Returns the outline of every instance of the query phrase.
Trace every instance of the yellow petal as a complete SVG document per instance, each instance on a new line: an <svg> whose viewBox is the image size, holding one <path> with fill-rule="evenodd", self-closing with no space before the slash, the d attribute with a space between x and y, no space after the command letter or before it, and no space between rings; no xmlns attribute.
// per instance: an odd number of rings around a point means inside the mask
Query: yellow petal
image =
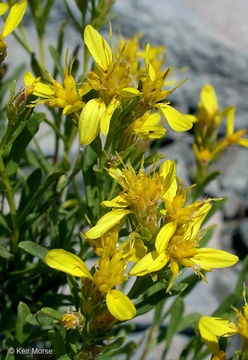
<svg viewBox="0 0 248 360"><path fill-rule="evenodd" d="M172 182L172 183L169 188L163 196L164 199L169 201L173 201L174 197L176 196L177 188L177 182L176 177Z"/></svg>
<svg viewBox="0 0 248 360"><path fill-rule="evenodd" d="M156 73L154 68L151 63L150 45L149 43L146 45L145 54L145 62L146 66L149 76L152 81L155 81L156 77Z"/></svg>
<svg viewBox="0 0 248 360"><path fill-rule="evenodd" d="M8 9L9 8L8 4L4 3L0 3L0 16L4 14Z"/></svg>
<svg viewBox="0 0 248 360"><path fill-rule="evenodd" d="M184 116L185 116L193 123L194 123L198 122L198 118L194 115L188 114L184 114Z"/></svg>
<svg viewBox="0 0 248 360"><path fill-rule="evenodd" d="M192 239L196 238L200 229L202 223L205 218L210 210L212 206L210 203L207 203L202 206L195 212L191 222L188 227L184 234L185 239L186 238L189 237Z"/></svg>
<svg viewBox="0 0 248 360"><path fill-rule="evenodd" d="M167 192L176 178L176 166L175 162L170 160L166 160L160 165L159 170L159 174L163 179L163 191L166 192Z"/></svg>
<svg viewBox="0 0 248 360"><path fill-rule="evenodd" d="M37 96L48 98L54 95L54 92L51 87L47 84L41 83L43 82L38 82L37 84L36 82L34 89L32 93ZM29 70L24 74L24 76L23 80L26 87L30 86L34 83L36 79Z"/></svg>
<svg viewBox="0 0 248 360"><path fill-rule="evenodd" d="M111 63L112 63L112 53L110 48L108 44L104 38L90 25L85 26L84 37L84 41L90 52L97 64L101 67L103 71L106 71Z"/></svg>
<svg viewBox="0 0 248 360"><path fill-rule="evenodd" d="M2 34L4 38L14 31L21 21L24 15L27 5L27 0L23 0L14 4L11 8L8 16L6 20L4 25Z"/></svg>
<svg viewBox="0 0 248 360"><path fill-rule="evenodd" d="M229 336L233 335L237 333L237 330L234 329L235 325L231 322L227 320L217 317L212 317L204 316L200 319L199 324L199 329L201 336L209 349L212 353L213 354L217 354L219 350L219 346L218 341L216 336L226 337Z"/></svg>
<svg viewBox="0 0 248 360"><path fill-rule="evenodd" d="M125 88L124 88L120 90L120 94L125 97L131 97L140 96L141 94L141 93L138 89L131 87L127 87Z"/></svg>
<svg viewBox="0 0 248 360"><path fill-rule="evenodd" d="M106 297L106 302L109 312L117 319L121 321L129 320L133 318L136 314L136 310L134 306L130 300L126 295L121 292L117 290L109 290Z"/></svg>
<svg viewBox="0 0 248 360"><path fill-rule="evenodd" d="M243 138L239 139L237 143L241 146L248 147L248 139L241 139Z"/></svg>
<svg viewBox="0 0 248 360"><path fill-rule="evenodd" d="M155 245L156 249L159 254L163 253L166 249L169 242L169 241L173 235L177 227L177 224L174 222L170 222L163 226L159 232L156 238Z"/></svg>
<svg viewBox="0 0 248 360"><path fill-rule="evenodd" d="M107 136L107 135L109 131L110 121L112 116L117 108L120 106L121 103L115 96L111 101L107 107L105 112L101 118L100 121L100 128L103 135L103 136Z"/></svg>
<svg viewBox="0 0 248 360"><path fill-rule="evenodd" d="M99 133L100 129L100 120L104 113L106 109L106 106L102 99L93 99L87 102L87 103L81 112L79 119L78 127L79 135L79 140L82 145L87 145L91 143L96 137Z"/></svg>
<svg viewBox="0 0 248 360"><path fill-rule="evenodd" d="M50 267L66 273L73 276L80 277L86 277L92 279L92 277L83 261L77 256L73 254L62 249L53 249L47 253L45 260L48 266L50 266Z"/></svg>
<svg viewBox="0 0 248 360"><path fill-rule="evenodd" d="M235 255L231 254L225 251L216 249L208 248L199 248L195 250L197 250L197 254L193 256L190 260L191 260L202 268L208 270L214 268L223 268L231 266L235 264L240 259Z"/></svg>
<svg viewBox="0 0 248 360"><path fill-rule="evenodd" d="M218 105L216 96L214 88L209 84L206 84L202 89L200 94L200 98L203 106L206 108L209 113L214 113L217 109L218 111Z"/></svg>
<svg viewBox="0 0 248 360"><path fill-rule="evenodd" d="M122 250L123 254L123 258L128 260L130 262L137 262L142 258L144 257L147 251L147 247L146 247L141 239L137 237L132 238L132 237L120 245L120 249Z"/></svg>
<svg viewBox="0 0 248 360"><path fill-rule="evenodd" d="M109 175L115 180L118 182L121 177L123 176L123 172L118 168L109 168L108 171Z"/></svg>
<svg viewBox="0 0 248 360"><path fill-rule="evenodd" d="M161 118L160 114L156 112L157 113L152 113L152 114L148 116L144 123L145 123L145 126L157 126L159 123Z"/></svg>
<svg viewBox="0 0 248 360"><path fill-rule="evenodd" d="M209 330L207 324L205 327L205 318L207 318L208 317L204 316L200 319L199 324L199 328L200 334L202 338L206 344L209 350L212 354L217 354L219 351L219 346L217 337L210 331Z"/></svg>
<svg viewBox="0 0 248 360"><path fill-rule="evenodd" d="M169 259L168 255L164 253L160 254L157 253L157 251L152 251L146 255L134 265L134 267L130 270L129 274L131 275L138 276L143 276L149 273L155 272L161 270L167 263Z"/></svg>
<svg viewBox="0 0 248 360"><path fill-rule="evenodd" d="M131 211L129 210L120 209L116 209L111 211L106 214L98 221L96 225L85 233L85 236L89 238L90 239L95 239L100 237L114 226L120 222L127 214L131 213Z"/></svg>
<svg viewBox="0 0 248 360"><path fill-rule="evenodd" d="M187 117L180 113L175 109L167 104L159 103L155 105L161 112L162 113L172 129L176 131L185 131L189 130L192 126L192 123Z"/></svg>
<svg viewBox="0 0 248 360"><path fill-rule="evenodd" d="M228 108L227 113L227 127L226 131L227 135L229 135L233 134L234 128L234 124L235 108L232 106Z"/></svg>
<svg viewBox="0 0 248 360"><path fill-rule="evenodd" d="M101 204L102 206L118 208L124 208L130 205L129 204L126 200L125 200L119 195L113 199L109 201L105 201L101 202Z"/></svg>

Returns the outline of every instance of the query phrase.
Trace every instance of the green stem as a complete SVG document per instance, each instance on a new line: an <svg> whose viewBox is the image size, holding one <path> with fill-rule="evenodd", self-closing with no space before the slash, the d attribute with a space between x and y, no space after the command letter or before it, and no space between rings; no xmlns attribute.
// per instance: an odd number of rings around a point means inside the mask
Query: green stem
<svg viewBox="0 0 248 360"><path fill-rule="evenodd" d="M13 34L16 39L22 46L27 52L28 54L32 55L33 51L32 50L29 46L30 45L26 44L24 40L19 37L19 35L18 35L14 32Z"/></svg>
<svg viewBox="0 0 248 360"><path fill-rule="evenodd" d="M32 54L33 51L32 50L29 44L25 33L23 28L21 24L19 26L19 31L22 37L22 40L25 46L25 47L30 54Z"/></svg>
<svg viewBox="0 0 248 360"><path fill-rule="evenodd" d="M50 169L49 165L45 158L38 142L35 137L33 137L33 141L36 148L37 152L40 157L41 162L43 166L44 170L47 174L49 173Z"/></svg>
<svg viewBox="0 0 248 360"><path fill-rule="evenodd" d="M42 67L46 68L45 67L45 63L44 50L43 41L43 37L41 36L39 36L39 45L40 59Z"/></svg>
<svg viewBox="0 0 248 360"><path fill-rule="evenodd" d="M5 191L10 211L12 225L13 227L13 233L11 237L12 243L12 249L13 253L16 253L17 249L19 234L19 228L17 222L16 215L16 211L15 207L14 198L10 184L8 176L6 170L1 154L0 155L0 174L1 172L3 182L6 188L6 191Z"/></svg>

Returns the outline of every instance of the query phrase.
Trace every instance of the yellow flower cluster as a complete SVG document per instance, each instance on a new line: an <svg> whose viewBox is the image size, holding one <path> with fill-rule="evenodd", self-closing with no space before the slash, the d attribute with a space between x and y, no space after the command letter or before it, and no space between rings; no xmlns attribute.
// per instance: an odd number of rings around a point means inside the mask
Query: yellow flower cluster
<svg viewBox="0 0 248 360"><path fill-rule="evenodd" d="M214 268L220 268L233 265L238 261L238 257L223 251L210 248L199 248L198 245L205 232L200 230L201 225L211 208L210 200L198 201L186 205L189 188L183 190L176 177L176 167L174 161L166 160L160 166L158 172L155 171L155 163L153 169L153 174L144 172L143 163L137 174L129 163L122 171L118 168L109 168L109 173L120 185L122 190L118 196L111 200L102 202L102 206L111 207L111 211L104 215L85 235L89 239L96 239L103 236L115 226L121 226L126 216L129 217L134 231L149 251L130 270L129 275L142 276L162 270L169 263L172 276L167 288L168 292L179 272L179 265L193 269L198 274L205 279L200 270L210 271Z"/></svg>
<svg viewBox="0 0 248 360"><path fill-rule="evenodd" d="M146 139L161 138L165 133L160 120L160 116L157 110L164 116L171 128L177 131L186 131L192 127L192 122L185 116L181 114L168 103L163 102L167 96L177 88L181 83L176 85L172 90L164 90L171 69L162 70L164 59L160 59L161 48L153 48L148 44L143 52L138 52L138 36L134 37L126 42L121 38L116 52L107 42L91 25L87 25L84 32L84 42L95 61L96 67L87 74L83 83L77 84L71 73L72 65L67 70L67 54L66 58L66 65L64 73L64 85L61 84L48 73L49 84L36 79L29 71L24 75L24 82L27 89L33 88L33 94L43 99L33 101L31 106L42 104L63 109L63 114L70 114L77 121L80 143L84 145L90 144L100 132L106 137L112 127L114 134L121 130L125 131L127 136L134 136ZM90 90L94 90L88 98L84 102L84 95L90 92ZM129 106L130 112L121 112ZM110 26L110 37L112 43L112 32Z"/></svg>
<svg viewBox="0 0 248 360"><path fill-rule="evenodd" d="M74 276L88 279L90 282L90 290L84 298L82 306L82 312L88 320L95 317L96 308L87 303L90 298L98 299L96 304L99 308L103 302L105 302L109 312L116 319L121 321L128 320L134 317L136 312L135 308L127 296L120 291L114 288L128 279L125 273L127 266L127 260L135 262L144 255L146 250L143 244L139 240L132 236L119 247L117 244L119 228L115 227L109 232L93 241L89 239L89 241L99 258L97 266L92 269L93 276L83 261L77 256L62 249L54 249L48 252L46 259L46 263L53 268Z"/></svg>
<svg viewBox="0 0 248 360"><path fill-rule="evenodd" d="M210 84L206 84L202 89L200 95L200 101L198 105L198 116L188 115L186 116L195 124L194 128L195 132L195 142L193 147L198 165L207 168L217 157L221 153L229 146L233 144L237 144L241 146L248 147L248 139L242 136L248 131L245 129L234 132L234 124L235 108L232 106L226 107L223 111L219 111L217 99L214 89ZM218 129L224 117L226 117L226 135L222 138L218 140Z"/></svg>

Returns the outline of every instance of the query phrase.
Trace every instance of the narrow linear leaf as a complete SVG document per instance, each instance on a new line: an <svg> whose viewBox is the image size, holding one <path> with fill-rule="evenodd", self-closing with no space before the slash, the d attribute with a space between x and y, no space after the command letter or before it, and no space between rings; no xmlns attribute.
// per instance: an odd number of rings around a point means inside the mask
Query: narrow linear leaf
<svg viewBox="0 0 248 360"><path fill-rule="evenodd" d="M34 194L26 205L19 218L18 219L21 225L22 223L28 215L31 209L32 211L34 207L37 206L37 203L41 196L44 195L44 194L50 185L54 183L59 177L63 175L63 172L59 171L61 172L56 172L49 175L48 175L43 183L38 189L35 194Z"/></svg>
<svg viewBox="0 0 248 360"><path fill-rule="evenodd" d="M31 241L23 241L19 243L18 247L22 249L31 255L38 257L39 259L45 263L45 257L49 249L46 248Z"/></svg>
<svg viewBox="0 0 248 360"><path fill-rule="evenodd" d="M17 313L16 326L15 325L16 333L16 337L19 343L23 343L27 340L30 335L30 326L26 321L26 317L32 314L29 308L25 303L20 301L18 305Z"/></svg>
<svg viewBox="0 0 248 360"><path fill-rule="evenodd" d="M171 306L170 311L171 316L169 324L166 332L165 341L165 345L164 354L166 354L166 353L169 348L172 341L174 335L177 331L178 326L182 319L182 315L184 310L184 305L183 301L181 297L178 297Z"/></svg>
<svg viewBox="0 0 248 360"><path fill-rule="evenodd" d="M56 49L51 45L48 46L48 47L50 54L53 59L57 69L62 79L64 78L64 70L60 60L60 54L57 49Z"/></svg>
<svg viewBox="0 0 248 360"><path fill-rule="evenodd" d="M41 122L45 119L45 114L43 113L37 113L32 116L24 127L22 131L17 137L13 143L10 152L7 162L6 171L7 169L8 176L12 176L16 174L19 164L20 161L23 155L26 148L32 139L39 129L39 126Z"/></svg>

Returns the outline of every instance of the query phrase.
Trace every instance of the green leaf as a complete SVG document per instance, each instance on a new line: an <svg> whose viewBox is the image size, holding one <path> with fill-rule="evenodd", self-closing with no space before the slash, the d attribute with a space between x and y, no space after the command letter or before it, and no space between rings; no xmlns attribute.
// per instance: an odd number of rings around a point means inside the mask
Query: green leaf
<svg viewBox="0 0 248 360"><path fill-rule="evenodd" d="M246 256L243 260L242 268L240 272L239 273L238 281L237 281L235 289L235 294L241 294L243 289L243 285L247 279L248 275L248 255L246 255Z"/></svg>
<svg viewBox="0 0 248 360"><path fill-rule="evenodd" d="M43 121L45 117L45 113L37 113L32 116L28 121L21 132L14 141L9 154L6 169L8 176L12 176L16 174L19 164L20 161L23 155L26 148L32 139L39 129L39 124Z"/></svg>
<svg viewBox="0 0 248 360"><path fill-rule="evenodd" d="M67 276L67 282L69 286L70 290L73 300L73 304L75 305L76 309L78 309L80 305L80 299L79 295L80 291L78 283L75 277L68 275Z"/></svg>
<svg viewBox="0 0 248 360"><path fill-rule="evenodd" d="M30 326L26 321L26 317L32 314L29 308L25 303L20 301L18 305L17 312L17 316L15 329L16 331L16 338L20 344L24 343L28 338L30 335Z"/></svg>
<svg viewBox="0 0 248 360"><path fill-rule="evenodd" d="M13 355L9 353L8 352L5 358L5 360L15 360L15 355ZM9 347L11 348L7 349L11 351L12 349L12 347Z"/></svg>
<svg viewBox="0 0 248 360"><path fill-rule="evenodd" d="M207 175L202 182L199 183L195 188L192 195L193 199L194 202L203 191L206 186L218 176L220 175L220 172L218 170Z"/></svg>
<svg viewBox="0 0 248 360"><path fill-rule="evenodd" d="M12 86L12 82L18 79L23 72L25 68L25 64L22 64L16 68L17 69L11 72L11 76L3 82L1 80L0 95L0 100L5 95L9 86Z"/></svg>
<svg viewBox="0 0 248 360"><path fill-rule="evenodd" d="M90 219L93 218L96 220L99 213L99 192L97 184L97 178L93 168L97 163L97 158L98 160L97 154L93 149L91 145L89 145L85 147L85 151L83 159L83 174L85 189L85 193L87 205L89 207L89 211L88 215Z"/></svg>
<svg viewBox="0 0 248 360"><path fill-rule="evenodd" d="M18 219L19 223L22 224L25 220L31 210L33 211L34 207L37 206L38 201L42 195L43 197L45 193L49 186L55 182L59 177L63 175L63 172L56 172L51 174L50 174L46 177L44 182L32 196L28 202L20 215Z"/></svg>
<svg viewBox="0 0 248 360"><path fill-rule="evenodd" d="M65 340L61 333L57 331L53 330L49 330L48 333L50 339L54 347L54 354L56 357L56 359L59 359L62 355L65 356L66 354L65 344Z"/></svg>
<svg viewBox="0 0 248 360"><path fill-rule="evenodd" d="M104 354L115 349L119 349L121 345L125 342L126 338L127 337L122 336L118 338L110 344L102 348L102 353Z"/></svg>
<svg viewBox="0 0 248 360"><path fill-rule="evenodd" d="M39 259L45 263L45 257L49 249L46 248L31 241L23 241L19 243L18 247L22 249L31 255L38 257Z"/></svg>
<svg viewBox="0 0 248 360"><path fill-rule="evenodd" d="M43 7L42 12L39 17L39 27L38 32L41 38L44 34L47 21L50 10L54 2L54 0L46 0L45 6Z"/></svg>
<svg viewBox="0 0 248 360"><path fill-rule="evenodd" d="M49 307L43 307L40 311L58 320L61 320L62 318L62 314L59 312Z"/></svg>
<svg viewBox="0 0 248 360"><path fill-rule="evenodd" d="M0 257L4 258L8 260L9 260L13 258L13 254L9 253L4 246L0 245Z"/></svg>
<svg viewBox="0 0 248 360"><path fill-rule="evenodd" d="M48 47L50 54L53 59L57 69L62 79L64 79L64 70L62 65L61 64L60 58L60 54L57 49L56 49L51 45L48 46Z"/></svg>
<svg viewBox="0 0 248 360"><path fill-rule="evenodd" d="M206 230L206 232L202 239L201 239L199 243L199 247L205 247L212 237L216 229L216 225L214 225L214 226Z"/></svg>
<svg viewBox="0 0 248 360"><path fill-rule="evenodd" d="M178 297L174 302L171 307L169 311L170 315L171 315L169 324L166 331L165 340L165 344L164 355L165 355L170 346L171 343L174 335L177 331L178 326L182 319L182 315L184 310L184 305L183 301L181 297Z"/></svg>
<svg viewBox="0 0 248 360"><path fill-rule="evenodd" d="M9 226L3 214L1 212L0 215L0 225L2 225L5 229L7 232L11 234L12 232L12 231Z"/></svg>
<svg viewBox="0 0 248 360"><path fill-rule="evenodd" d="M142 296L137 300L136 300L134 304L136 308L137 312L136 311L136 316L138 316L148 312L167 297L170 295L165 293L166 285L160 282L158 282L148 289L148 291Z"/></svg>
<svg viewBox="0 0 248 360"><path fill-rule="evenodd" d="M72 360L72 359L69 355L65 354L61 356L57 359L60 360Z"/></svg>
<svg viewBox="0 0 248 360"><path fill-rule="evenodd" d="M33 195L39 188L42 178L42 172L40 168L38 168L33 171L25 181L24 184L22 191L19 205L18 210L20 212L22 211L27 203L31 198Z"/></svg>
<svg viewBox="0 0 248 360"><path fill-rule="evenodd" d="M193 326L196 322L197 324L199 320L202 315L201 313L196 312L194 313L189 314L182 318L180 323L179 324L177 328L177 332L180 332L188 328Z"/></svg>

